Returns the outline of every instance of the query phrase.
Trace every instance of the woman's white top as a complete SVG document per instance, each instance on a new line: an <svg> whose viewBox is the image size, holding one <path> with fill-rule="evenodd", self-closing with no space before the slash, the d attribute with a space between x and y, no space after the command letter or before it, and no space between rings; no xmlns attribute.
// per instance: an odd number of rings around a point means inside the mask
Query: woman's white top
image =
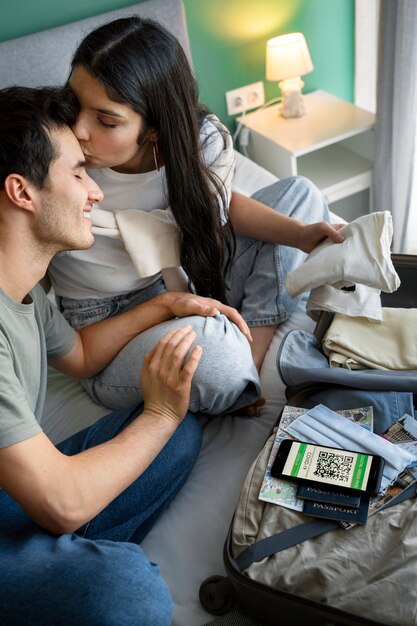
<svg viewBox="0 0 417 626"><path fill-rule="evenodd" d="M173 268L179 265L178 229L169 207L166 185L165 168L139 174L122 174L109 168L90 170L89 174L102 189L104 196L103 201L95 206L92 214L95 242L91 249L59 253L50 263L49 273L56 295L78 299L90 298L99 299L142 289L156 281L164 268ZM222 205L222 221L226 222L235 162L233 143L227 130L215 116L209 116L203 123L200 134L204 161L223 182L226 200Z"/></svg>

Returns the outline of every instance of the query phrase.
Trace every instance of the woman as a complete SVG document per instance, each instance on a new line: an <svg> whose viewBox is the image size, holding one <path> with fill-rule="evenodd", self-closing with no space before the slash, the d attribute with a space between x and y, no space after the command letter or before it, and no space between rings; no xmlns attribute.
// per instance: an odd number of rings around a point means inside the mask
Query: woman
<svg viewBox="0 0 417 626"><path fill-rule="evenodd" d="M289 298L283 283L286 274L302 260L300 250L267 244L281 243L308 251L328 235L337 242L342 239L334 228L324 222L309 225L289 218L261 204L234 194L229 208L234 160L233 145L225 128L199 104L197 85L186 57L178 41L160 25L150 20L134 17L114 21L95 30L86 37L74 55L69 84L81 107L73 130L79 140L92 176L103 190L105 198L98 211L93 212L96 242L91 251L65 253L55 258L50 268L50 276L64 314L73 326L78 327L108 316L161 293L172 278L178 279L178 265L184 271L189 288L201 296L212 297L240 309L254 337L252 352L258 370L277 324L289 317L296 303ZM303 220L316 221L327 217L327 208L317 190L305 179L291 178L272 186L256 196L261 200ZM259 389L255 373L242 364L238 354L232 360L230 350L236 350L236 344L229 346L227 342L231 329L220 322L221 329L213 329L202 349L207 358L213 346L220 343L214 360L208 360L206 371L200 371L202 387L210 383L226 387L233 368L239 363L238 376ZM96 400L113 408L121 406L112 393L130 371L130 386L137 385L137 345L123 352L98 381L88 381L85 386ZM205 324L204 320L196 318L194 324ZM201 325L197 330L201 346Z"/></svg>

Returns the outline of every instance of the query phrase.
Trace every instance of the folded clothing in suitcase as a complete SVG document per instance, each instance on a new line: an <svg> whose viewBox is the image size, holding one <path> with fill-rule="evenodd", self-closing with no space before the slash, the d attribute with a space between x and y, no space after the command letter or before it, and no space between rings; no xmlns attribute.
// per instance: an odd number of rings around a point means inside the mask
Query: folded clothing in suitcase
<svg viewBox="0 0 417 626"><path fill-rule="evenodd" d="M417 624L417 505L415 483L401 491L399 498L371 516L364 526L357 525L346 530L333 520L312 520L299 512L260 500L259 495L275 438L275 431L269 438L247 475L224 548L225 566L235 594L244 610L266 624L300 625L349 624L380 624L396 626ZM377 370L343 371L331 368L321 350L319 323L315 335L301 331L292 331L284 341L278 359L278 370L287 387L289 404L310 407L320 402L336 410L373 405L375 417L375 432L381 433L405 414L414 415L414 398L417 391L417 371L390 372ZM417 257L396 256L393 260L402 279L402 288L383 302L384 306L417 307L414 285L417 274ZM220 606L223 600L215 597L216 591L211 587L213 605ZM222 581L220 593L227 596L227 590ZM207 602L204 608L211 610Z"/></svg>
<svg viewBox="0 0 417 626"><path fill-rule="evenodd" d="M337 523L325 521L317 523L317 531L325 534L296 544L244 567L238 558L247 547L289 529L306 527L307 516L295 511L259 500L259 494L275 436L272 434L246 477L233 520L229 541L225 548L226 567L233 584L237 585L240 601L244 609L267 624L293 624L321 624L325 620L335 624L388 624L394 626L410 626L416 623L417 607L417 500L409 499L372 515L365 526L355 526L347 530L337 527ZM326 522L331 532L326 532Z"/></svg>

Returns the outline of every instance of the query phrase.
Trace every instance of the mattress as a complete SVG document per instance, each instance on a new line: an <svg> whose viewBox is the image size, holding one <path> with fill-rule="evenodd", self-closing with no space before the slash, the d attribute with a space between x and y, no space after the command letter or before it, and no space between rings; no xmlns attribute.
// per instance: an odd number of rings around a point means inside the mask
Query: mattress
<svg viewBox="0 0 417 626"><path fill-rule="evenodd" d="M261 373L262 391L267 400L259 418L230 417L216 418L201 417L204 429L203 447L197 462L188 480L174 501L160 519L143 543L143 548L151 560L159 564L163 575L169 586L175 603L174 626L201 626L213 618L200 607L198 593L200 584L207 576L223 573L222 548L244 478L284 403L284 389L277 373L275 361L278 348L283 336L292 328L311 328L312 323L304 313L304 306L301 302L290 320L278 328L268 351ZM33 86L48 84L62 84L67 78L70 59L77 43L95 26L112 19L135 13L161 20L178 37L190 57L190 51L184 9L181 0L152 0L45 31L0 43L0 87L18 83ZM78 383L50 368L48 390L42 424L51 441L58 442L94 422L109 411L93 403ZM274 176L238 153L234 189L247 195L277 180Z"/></svg>
<svg viewBox="0 0 417 626"><path fill-rule="evenodd" d="M198 459L187 481L180 492L142 543L143 548L151 561L158 564L171 592L175 604L173 626L201 626L214 618L200 606L198 594L200 585L207 576L224 573L222 554L223 546L244 479L249 468L267 437L272 425L285 403L284 387L278 375L276 367L276 355L282 338L292 328L312 329L313 323L304 312L305 303L301 302L289 320L278 328L270 345L261 372L261 382L263 393L267 401L258 418L236 417L200 417L203 428L203 445ZM110 411L92 402L79 383L50 368L49 372L48 391L42 426L53 441L58 442L94 422Z"/></svg>
<svg viewBox="0 0 417 626"><path fill-rule="evenodd" d="M197 462L183 488L143 542L142 546L150 560L158 564L172 594L175 606L173 626L201 626L213 619L199 603L199 586L207 576L224 573L222 555L223 545L244 478L285 402L284 388L276 370L276 355L282 338L292 328L312 329L313 323L305 314L305 302L301 301L291 318L277 329L267 353L261 372L261 383L266 402L259 418L235 417L200 417L203 428L203 445ZM93 402L77 382L50 368L48 375L48 390L42 424L46 433L56 443L96 421L110 411ZM238 153L234 189L249 195L258 189L274 182L277 178Z"/></svg>

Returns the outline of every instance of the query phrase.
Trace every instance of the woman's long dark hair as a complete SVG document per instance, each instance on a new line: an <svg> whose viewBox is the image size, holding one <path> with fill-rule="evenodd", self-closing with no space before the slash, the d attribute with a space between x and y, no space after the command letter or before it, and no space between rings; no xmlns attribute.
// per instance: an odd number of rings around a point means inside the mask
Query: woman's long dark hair
<svg viewBox="0 0 417 626"><path fill-rule="evenodd" d="M198 101L198 86L186 56L178 40L156 21L136 17L117 19L93 31L82 41L73 58L72 67L81 66L102 83L111 100L129 105L140 114L147 129L154 128L158 133L158 144L164 158L167 186L168 201L180 231L180 261L196 293L226 301L225 268L230 262L235 239L230 226L222 227L220 206L225 197L223 185L208 169L203 160L199 128L208 113Z"/></svg>

